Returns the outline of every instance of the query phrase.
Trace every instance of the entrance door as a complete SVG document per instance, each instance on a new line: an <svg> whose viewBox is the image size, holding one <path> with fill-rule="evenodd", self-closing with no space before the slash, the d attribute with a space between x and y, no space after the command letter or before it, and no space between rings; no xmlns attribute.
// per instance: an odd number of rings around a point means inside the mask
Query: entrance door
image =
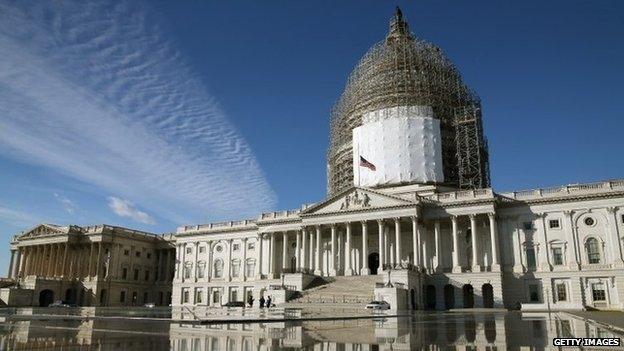
<svg viewBox="0 0 624 351"><path fill-rule="evenodd" d="M54 300L54 294L52 290L47 289L40 291L39 300L39 306L42 307L48 307Z"/></svg>
<svg viewBox="0 0 624 351"><path fill-rule="evenodd" d="M432 310L436 308L436 289L434 285L427 285L426 290L426 305L427 309L431 309Z"/></svg>
<svg viewBox="0 0 624 351"><path fill-rule="evenodd" d="M464 308L474 308L474 290L472 286L473 285L467 284L463 286L463 298Z"/></svg>
<svg viewBox="0 0 624 351"><path fill-rule="evenodd" d="M491 284L487 283L482 286L482 288L483 304L485 308L493 308L494 302L493 292L493 288Z"/></svg>
<svg viewBox="0 0 624 351"><path fill-rule="evenodd" d="M368 255L368 266L370 270L370 274L374 275L378 274L379 262L379 254L377 253L372 253Z"/></svg>
<svg viewBox="0 0 624 351"><path fill-rule="evenodd" d="M455 308L455 289L453 285L449 284L446 284L444 288L444 294L445 308L447 309L451 309Z"/></svg>

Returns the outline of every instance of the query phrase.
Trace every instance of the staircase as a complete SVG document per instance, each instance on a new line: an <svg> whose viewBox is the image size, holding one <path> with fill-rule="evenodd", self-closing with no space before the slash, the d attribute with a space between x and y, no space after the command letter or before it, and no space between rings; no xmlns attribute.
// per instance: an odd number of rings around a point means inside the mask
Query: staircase
<svg viewBox="0 0 624 351"><path fill-rule="evenodd" d="M289 305L320 304L330 304L356 306L364 305L373 300L375 284L383 282L383 276L379 275L371 275L369 276L347 276L327 277L323 278L326 283L302 291L299 297L293 299L288 302Z"/></svg>

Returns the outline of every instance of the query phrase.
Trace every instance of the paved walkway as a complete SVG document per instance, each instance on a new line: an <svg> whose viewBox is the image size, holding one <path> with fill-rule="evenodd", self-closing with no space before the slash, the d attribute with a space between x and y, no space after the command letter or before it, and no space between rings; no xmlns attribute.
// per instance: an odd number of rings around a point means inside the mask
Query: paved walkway
<svg viewBox="0 0 624 351"><path fill-rule="evenodd" d="M607 328L617 331L624 334L624 312L620 311L575 311L570 313L585 319L589 319L598 323L602 325Z"/></svg>

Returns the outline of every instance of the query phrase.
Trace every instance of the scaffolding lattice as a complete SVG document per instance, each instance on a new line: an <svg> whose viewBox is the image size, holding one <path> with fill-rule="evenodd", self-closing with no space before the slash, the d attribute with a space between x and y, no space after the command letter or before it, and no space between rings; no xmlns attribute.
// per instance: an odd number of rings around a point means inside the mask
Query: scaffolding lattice
<svg viewBox="0 0 624 351"><path fill-rule="evenodd" d="M390 30L386 38L372 47L359 62L349 77L344 92L332 110L330 124L331 132L327 166L329 195L334 194L353 185L352 130L362 124L362 114L379 109L402 106L431 106L435 116L441 123L443 165L445 184L464 188L479 188L489 186L489 172L487 142L483 136L480 101L477 95L464 84L456 67L447 59L439 48L425 41L416 39L410 32L407 24L398 8L397 12L390 22Z"/></svg>

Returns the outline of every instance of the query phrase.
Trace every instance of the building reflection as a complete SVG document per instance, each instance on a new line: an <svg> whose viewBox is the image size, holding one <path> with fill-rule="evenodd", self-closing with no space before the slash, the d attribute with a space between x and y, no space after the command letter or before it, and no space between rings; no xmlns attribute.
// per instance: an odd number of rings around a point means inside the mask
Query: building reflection
<svg viewBox="0 0 624 351"><path fill-rule="evenodd" d="M196 351L252 351L290 349L300 349L321 351L398 350L530 350L551 348L553 337L608 337L617 336L607 330L567 314L474 313L462 313L426 314L422 313L400 318L387 318L351 320L313 321L290 323L217 324L207 325L140 320L135 321L105 320L73 321L66 320L52 321L48 320L12 321L8 318L0 327L0 350L60 349L65 350L157 350Z"/></svg>

